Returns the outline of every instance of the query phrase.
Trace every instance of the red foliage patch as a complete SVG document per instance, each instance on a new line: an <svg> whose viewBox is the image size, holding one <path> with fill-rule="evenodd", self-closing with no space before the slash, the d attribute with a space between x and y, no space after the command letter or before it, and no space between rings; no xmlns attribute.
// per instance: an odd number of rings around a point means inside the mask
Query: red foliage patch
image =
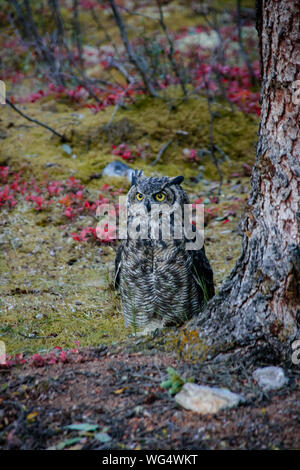
<svg viewBox="0 0 300 470"><path fill-rule="evenodd" d="M20 201L24 200L31 204L34 210L38 212L48 210L50 205L55 205L62 208L62 213L70 222L82 215L90 215L95 216L95 225L96 223L96 212L98 207L109 203L113 197L120 195L124 189L121 188L116 191L110 186L106 184L101 188L101 192L96 201L89 200L86 195L88 194L84 186L80 182L72 176L64 181L50 181L46 179L39 185L33 178L29 181L21 180L21 172L13 172L9 166L4 167L0 167L0 183L5 183L0 188L0 208L5 206L7 209L11 209L17 205ZM99 243L109 243L115 240L116 236L116 226L110 227L106 225L103 229L89 226L82 228L79 233L71 232L72 238L79 242L85 242L89 240L93 240ZM113 204L115 214L118 214L118 204Z"/></svg>

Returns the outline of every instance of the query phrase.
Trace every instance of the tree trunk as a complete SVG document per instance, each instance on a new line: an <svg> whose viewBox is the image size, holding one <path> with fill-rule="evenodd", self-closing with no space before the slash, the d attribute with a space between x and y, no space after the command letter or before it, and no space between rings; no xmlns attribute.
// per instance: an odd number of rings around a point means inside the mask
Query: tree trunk
<svg viewBox="0 0 300 470"><path fill-rule="evenodd" d="M278 359L290 362L292 353L291 342L300 337L299 325L300 321L299 301L300 297L299 199L300 165L300 98L300 6L298 0L259 0L257 4L257 27L260 40L262 91L261 92L261 114L256 159L251 179L251 194L243 224L243 236L241 257L216 296L210 301L205 312L191 322L189 328L196 328L201 338L216 346L216 352L232 351L239 354L249 351L253 354L273 361Z"/></svg>

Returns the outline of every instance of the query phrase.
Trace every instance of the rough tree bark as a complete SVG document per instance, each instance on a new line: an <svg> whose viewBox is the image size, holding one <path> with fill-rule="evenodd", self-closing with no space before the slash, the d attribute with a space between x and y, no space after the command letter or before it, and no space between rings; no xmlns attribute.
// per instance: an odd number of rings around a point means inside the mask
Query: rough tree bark
<svg viewBox="0 0 300 470"><path fill-rule="evenodd" d="M261 115L255 165L253 169L251 181L251 194L243 224L243 238L241 255L234 268L216 296L208 304L206 311L190 323L189 328L197 329L200 337L212 345L216 345L216 351L229 354L236 353L240 355L247 353L271 361L291 361L291 342L300 338L300 310L299 306L300 294L299 203L300 161L300 103L299 94L300 82L295 83L300 77L300 3L296 0L258 0L257 5L257 27L260 40L262 89L261 94Z"/></svg>

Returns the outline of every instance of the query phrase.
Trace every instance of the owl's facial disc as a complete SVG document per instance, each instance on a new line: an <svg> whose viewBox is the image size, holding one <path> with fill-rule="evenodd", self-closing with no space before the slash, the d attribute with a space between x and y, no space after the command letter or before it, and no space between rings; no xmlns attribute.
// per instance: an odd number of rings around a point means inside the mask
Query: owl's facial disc
<svg viewBox="0 0 300 470"><path fill-rule="evenodd" d="M165 204L172 207L177 198L177 192L175 186L179 184L182 181L183 177L167 178L169 177L149 178L138 177L134 185L132 185L128 195L128 200L130 205L141 204L145 206L149 213L152 205L156 205Z"/></svg>
<svg viewBox="0 0 300 470"><path fill-rule="evenodd" d="M135 202L142 203L146 208L148 213L149 212L151 211L151 205L154 204L166 204L164 203L172 204L173 200L173 196L171 191L167 189L163 191L156 192L152 194L143 194L142 192L138 191L135 192L134 199Z"/></svg>

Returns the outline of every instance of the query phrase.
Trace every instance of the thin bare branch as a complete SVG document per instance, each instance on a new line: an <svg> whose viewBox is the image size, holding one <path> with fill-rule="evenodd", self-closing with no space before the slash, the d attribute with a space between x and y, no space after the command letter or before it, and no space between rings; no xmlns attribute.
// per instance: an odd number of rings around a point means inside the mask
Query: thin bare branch
<svg viewBox="0 0 300 470"><path fill-rule="evenodd" d="M112 57L110 59L109 57L108 64L109 66L116 69L123 75L126 80L128 84L132 84L134 81L134 79L127 70L125 66Z"/></svg>
<svg viewBox="0 0 300 470"><path fill-rule="evenodd" d="M118 100L118 101L115 106L111 117L109 121L105 126L106 131L111 125L120 106L121 108L123 104L123 100L126 94L129 90L134 84L134 82L131 82L127 88L123 91Z"/></svg>
<svg viewBox="0 0 300 470"><path fill-rule="evenodd" d="M181 85L184 96L187 97L187 93L186 84L184 78L174 57L174 43L172 38L171 37L165 22L164 19L163 8L161 3L160 0L156 0L157 5L159 10L160 18L159 20L161 27L164 32L168 42L169 47L168 56L170 62L174 72Z"/></svg>
<svg viewBox="0 0 300 470"><path fill-rule="evenodd" d="M214 116L213 111L211 105L211 96L210 96L208 83L206 80L205 84L205 88L208 108L209 114L209 149L214 163L218 172L219 176L219 190L218 192L220 195L223 182L223 174L219 165L219 162L217 157L215 153L214 132Z"/></svg>
<svg viewBox="0 0 300 470"><path fill-rule="evenodd" d="M134 52L129 41L125 27L120 14L117 6L114 0L109 0L109 3L114 16L115 20L120 31L121 37L126 50L130 60L135 66L142 78L145 86L150 96L157 97L158 95L150 80L146 69L143 63Z"/></svg>
<svg viewBox="0 0 300 470"><path fill-rule="evenodd" d="M241 12L241 0L237 0L237 9L236 7L237 15L237 21L238 37L238 41L242 57L245 62L248 69L249 74L251 78L251 82L254 86L257 82L254 72L253 68L250 61L245 49L242 36Z"/></svg>
<svg viewBox="0 0 300 470"><path fill-rule="evenodd" d="M165 152L170 145L172 144L173 140L172 138L171 140L170 140L162 146L157 155L155 159L150 165L153 166L158 162Z"/></svg>
<svg viewBox="0 0 300 470"><path fill-rule="evenodd" d="M75 39L77 47L79 59L80 67L83 68L84 62L83 64L82 49L81 30L79 20L78 9L79 5L78 4L78 0L73 0L73 24L75 36Z"/></svg>
<svg viewBox="0 0 300 470"><path fill-rule="evenodd" d="M17 107L6 97L6 103L15 111L23 117L29 121L34 123L48 130L60 138L62 142L65 142L67 140L65 136L62 134L61 134L49 126L35 119L30 117L27 115Z"/></svg>

